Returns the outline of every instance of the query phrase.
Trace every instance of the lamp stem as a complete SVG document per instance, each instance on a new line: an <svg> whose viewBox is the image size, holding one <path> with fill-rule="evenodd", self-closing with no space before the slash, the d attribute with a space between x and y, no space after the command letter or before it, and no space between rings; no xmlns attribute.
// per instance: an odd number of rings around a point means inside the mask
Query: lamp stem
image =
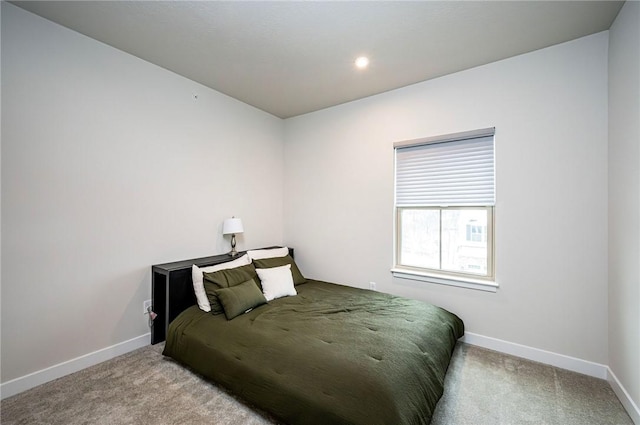
<svg viewBox="0 0 640 425"><path fill-rule="evenodd" d="M231 241L231 249L232 247L230 254L233 257L237 255L237 252L235 248L236 247L236 243L235 234L232 234Z"/></svg>

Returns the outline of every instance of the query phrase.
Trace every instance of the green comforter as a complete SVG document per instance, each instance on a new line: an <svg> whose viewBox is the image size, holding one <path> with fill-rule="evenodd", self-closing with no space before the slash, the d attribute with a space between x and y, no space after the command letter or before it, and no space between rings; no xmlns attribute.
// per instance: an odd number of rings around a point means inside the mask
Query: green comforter
<svg viewBox="0 0 640 425"><path fill-rule="evenodd" d="M170 325L164 353L227 388L239 396L290 424L349 424L376 425L429 424L437 402L442 395L444 378L456 341L464 332L463 322L452 313L431 304L376 292L311 280L296 287L299 295L274 300L228 322L224 316L206 313L193 306L181 313Z"/></svg>

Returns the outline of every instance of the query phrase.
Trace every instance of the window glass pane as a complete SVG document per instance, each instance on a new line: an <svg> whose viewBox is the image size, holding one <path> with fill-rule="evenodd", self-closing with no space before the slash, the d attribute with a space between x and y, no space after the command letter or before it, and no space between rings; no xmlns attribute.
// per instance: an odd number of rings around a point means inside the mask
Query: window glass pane
<svg viewBox="0 0 640 425"><path fill-rule="evenodd" d="M440 212L436 209L400 209L401 218L400 239L401 240L400 255L400 260L401 264L408 266L437 269L440 268Z"/></svg>
<svg viewBox="0 0 640 425"><path fill-rule="evenodd" d="M450 271L486 275L488 262L487 231L487 209L442 209L442 269Z"/></svg>

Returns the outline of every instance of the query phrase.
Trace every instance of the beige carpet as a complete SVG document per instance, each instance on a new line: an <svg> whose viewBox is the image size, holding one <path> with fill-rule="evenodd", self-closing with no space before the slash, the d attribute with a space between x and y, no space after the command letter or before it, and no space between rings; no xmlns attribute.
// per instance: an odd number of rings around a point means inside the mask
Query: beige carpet
<svg viewBox="0 0 640 425"><path fill-rule="evenodd" d="M253 425L278 423L266 413L253 409L217 387L161 355L162 345L144 348L51 382L4 400L0 406L0 416L2 425L23 424L155 424L178 424ZM594 425L633 425L631 421L606 381L593 378L468 345L458 344L447 375L444 395L438 406L431 425L517 425L521 424Z"/></svg>

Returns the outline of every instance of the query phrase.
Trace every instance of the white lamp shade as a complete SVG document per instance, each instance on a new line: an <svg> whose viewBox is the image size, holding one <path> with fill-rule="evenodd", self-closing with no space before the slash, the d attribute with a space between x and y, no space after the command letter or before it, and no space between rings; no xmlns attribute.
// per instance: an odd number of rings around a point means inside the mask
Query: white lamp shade
<svg viewBox="0 0 640 425"><path fill-rule="evenodd" d="M230 218L224 220L223 227L223 234L227 235L228 234L234 234L243 233L243 227L242 222L240 218Z"/></svg>

